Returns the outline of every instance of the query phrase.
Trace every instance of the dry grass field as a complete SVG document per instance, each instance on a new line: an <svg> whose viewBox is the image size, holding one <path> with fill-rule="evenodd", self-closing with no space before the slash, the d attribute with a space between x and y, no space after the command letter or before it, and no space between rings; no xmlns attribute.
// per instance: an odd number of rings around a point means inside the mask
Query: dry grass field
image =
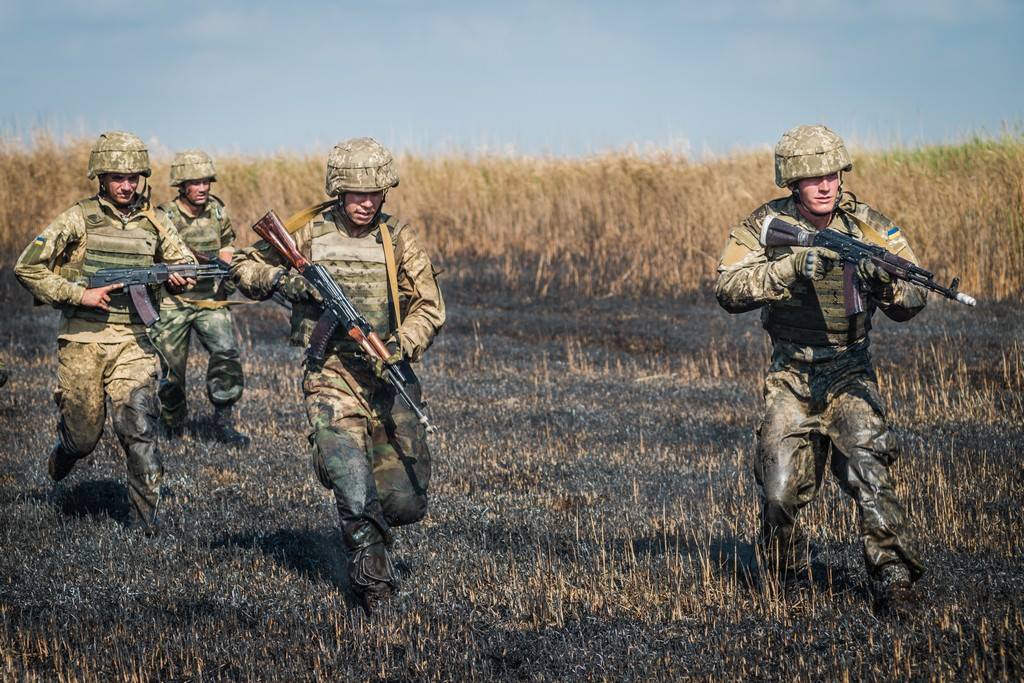
<svg viewBox="0 0 1024 683"><path fill-rule="evenodd" d="M96 453L56 487L46 477L44 458L53 440L56 314L32 306L7 267L0 269L0 295L5 303L0 352L13 377L0 392L0 678L27 681L190 680L825 680L1019 680L1024 673L1024 482L1018 457L1024 445L1024 314L1020 301L1024 156L1021 141L1005 141L867 156L849 186L905 225L922 259L946 280L957 272L982 302L976 310L937 300L905 326L881 321L872 335L882 388L903 451L893 470L928 564L919 614L904 622L881 620L872 613L853 505L830 480L803 515L814 549L812 585L788 593L759 572L753 548L758 499L749 466L768 346L754 314L727 316L706 291L728 226L772 193L768 158L756 155L695 165L676 158L608 157L588 160L406 159L393 203L418 225L445 272L450 321L419 370L439 433L430 438L436 464L429 517L397 534L404 586L389 608L368 617L352 606L332 499L313 477L299 396L300 350L285 346L284 313L269 303L236 310L248 386L240 411L255 446L243 452L207 440L211 411L202 394L203 352L190 365L193 418L183 440L161 444L166 466L164 533L152 539L128 530L123 458L109 427ZM0 250L7 260L52 216L84 192L84 146L43 143L29 151L7 144L0 165ZM273 205L283 214L319 198L321 170L318 159L224 160L221 190L242 226Z"/></svg>
<svg viewBox="0 0 1024 683"><path fill-rule="evenodd" d="M412 222L447 272L447 280L541 296L559 292L591 297L649 295L667 297L708 289L729 228L762 202L781 193L772 183L771 155L767 151L698 163L667 154L611 154L578 160L482 156L408 157L398 160L402 185L389 197L387 209ZM1007 137L959 145L884 153L855 153L855 167L844 186L904 226L920 259L945 282L958 273L965 289L987 299L1018 299L1024 285L1024 137ZM85 175L90 141L56 142L42 133L31 146L0 138L0 262L9 262L60 211L96 189ZM247 228L271 207L284 216L324 199L324 152L323 156L218 157L219 183L213 188L234 214L242 245L256 239ZM154 160L153 197L160 201L170 198L167 158Z"/></svg>

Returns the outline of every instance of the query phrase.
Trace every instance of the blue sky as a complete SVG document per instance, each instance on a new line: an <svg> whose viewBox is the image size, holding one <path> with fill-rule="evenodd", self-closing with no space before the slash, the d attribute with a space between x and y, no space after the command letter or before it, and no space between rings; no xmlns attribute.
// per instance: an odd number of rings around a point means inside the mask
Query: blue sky
<svg viewBox="0 0 1024 683"><path fill-rule="evenodd" d="M339 139L370 134L398 150L427 152L454 149L578 155L631 146L671 148L698 156L773 144L783 130L799 123L824 122L862 147L954 141L976 132L998 133L1006 123L1019 129L1024 117L1024 2L1013 0L873 0L646 2L418 2L414 0L310 2L115 2L111 0L31 2L0 0L0 130L22 134L37 127L90 136L109 128L131 129L164 151L197 146L216 152L324 151Z"/></svg>

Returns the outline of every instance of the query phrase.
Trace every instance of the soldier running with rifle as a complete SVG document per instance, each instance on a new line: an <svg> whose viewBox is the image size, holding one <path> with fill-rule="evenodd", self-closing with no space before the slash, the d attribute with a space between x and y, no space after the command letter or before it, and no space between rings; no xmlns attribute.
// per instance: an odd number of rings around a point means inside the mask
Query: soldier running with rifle
<svg viewBox="0 0 1024 683"><path fill-rule="evenodd" d="M426 515L431 456L426 442L428 422L421 409L421 388L409 364L420 360L445 321L445 309L432 264L409 226L381 210L389 189L399 185L393 156L375 140L360 137L336 145L327 159L326 192L334 198L291 218L284 225L292 234L287 236L272 213L255 227L265 239L236 255L233 265L240 291L253 298L264 299L279 291L293 303L291 315L292 343L309 347L302 386L310 431L314 467L320 482L334 493L346 548L350 586L368 609L393 594L398 578L390 556L393 527L419 521Z"/></svg>
<svg viewBox="0 0 1024 683"><path fill-rule="evenodd" d="M230 277L221 276L217 279L199 283L194 289L179 295L164 297L161 303L161 320L151 331L151 337L160 354L162 371L158 393L161 404L161 419L166 432L171 437L182 435L188 410L186 375L191 340L193 332L209 355L206 372L206 394L214 407L213 428L215 438L224 443L242 447L249 445L249 438L237 430L234 407L243 394L244 378L230 307L234 302L227 300L235 287ZM211 266L230 264L234 251L235 232L224 202L211 193L211 186L217 179L212 157L200 150L188 150L175 155L170 170L170 184L178 190L178 196L157 208L176 228L198 261Z"/></svg>
<svg viewBox="0 0 1024 683"><path fill-rule="evenodd" d="M760 541L768 566L788 582L808 580L808 543L798 524L798 511L816 497L828 462L840 486L857 503L865 563L876 590L878 608L884 612L903 612L913 605L912 585L924 572L903 507L894 489L890 468L898 453L896 438L889 429L869 351L869 329L877 309L896 322L907 322L926 306L926 288L973 306L973 299L957 291L957 282L947 289L933 282L931 273L917 266L905 232L882 214L842 190L842 175L854 167L841 138L824 126L800 126L785 133L775 148L775 183L790 194L762 205L732 231L718 268L716 294L720 305L732 314L761 309L761 320L773 343L771 364L764 382L765 413L757 429L754 474L761 493Z"/></svg>
<svg viewBox="0 0 1024 683"><path fill-rule="evenodd" d="M155 532L164 470L156 446L156 353L146 334L146 325L120 282L91 287L88 279L106 268L150 269L155 264L195 264L175 228L151 209L145 181L151 174L148 152L142 140L129 133L117 131L102 134L93 146L88 163L88 177L98 180L98 192L65 210L24 249L15 266L15 276L37 301L58 307L63 313L58 334L58 373L55 397L60 413L56 442L48 458L48 473L56 483L68 476L77 461L90 455L102 435L109 398L113 428L126 455L128 490L136 523ZM183 274L167 268L164 287L171 293L180 293L196 283L189 271ZM145 305L153 309L146 290L141 291Z"/></svg>

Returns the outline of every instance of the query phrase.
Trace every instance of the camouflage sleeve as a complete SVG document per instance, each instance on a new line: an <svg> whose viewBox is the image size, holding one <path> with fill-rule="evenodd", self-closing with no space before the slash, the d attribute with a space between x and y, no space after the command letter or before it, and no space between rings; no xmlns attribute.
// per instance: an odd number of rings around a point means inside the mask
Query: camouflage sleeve
<svg viewBox="0 0 1024 683"><path fill-rule="evenodd" d="M784 258L770 261L759 241L759 212L754 213L732 231L718 266L718 277L715 289L716 297L720 305L730 313L740 313L756 309L770 302L791 298L790 287L798 278L792 258Z"/></svg>
<svg viewBox="0 0 1024 683"><path fill-rule="evenodd" d="M396 335L403 353L410 361L418 361L430 345L446 319L445 305L436 277L435 271L427 255L410 229L406 227L396 235L396 252L398 256L398 288L404 316Z"/></svg>
<svg viewBox="0 0 1024 683"><path fill-rule="evenodd" d="M81 211L76 205L59 216L38 235L24 250L15 264L14 271L19 282L40 302L58 305L62 304L79 305L86 288L82 285L69 281L53 270L56 265L65 260L81 241L85 233L84 218Z"/></svg>
<svg viewBox="0 0 1024 683"><path fill-rule="evenodd" d="M165 212L157 211L149 214L161 223L158 232L158 241L156 258L157 262L176 263L197 263L195 256L181 237L176 228Z"/></svg>
<svg viewBox="0 0 1024 683"><path fill-rule="evenodd" d="M273 295L275 283L280 275L288 270L283 258L265 240L259 240L249 247L238 249L234 252L231 267L233 278L241 292L250 299L265 300ZM307 256L310 239L310 231L308 223L293 235L299 250Z"/></svg>
<svg viewBox="0 0 1024 683"><path fill-rule="evenodd" d="M878 300L878 305L885 315L896 322L903 322L915 317L927 304L927 291L908 282L897 280ZM886 216L863 203L859 203L855 210L857 217L876 229L884 240L889 251L916 264L918 261L908 242L904 231Z"/></svg>

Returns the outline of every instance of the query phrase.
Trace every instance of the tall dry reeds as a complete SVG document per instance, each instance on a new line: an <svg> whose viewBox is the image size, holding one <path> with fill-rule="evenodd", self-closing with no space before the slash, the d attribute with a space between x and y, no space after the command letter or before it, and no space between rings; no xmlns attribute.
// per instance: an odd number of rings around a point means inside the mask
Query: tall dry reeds
<svg viewBox="0 0 1024 683"><path fill-rule="evenodd" d="M412 222L450 278L540 296L559 291L589 296L618 295L670 296L709 287L729 228L762 202L781 193L773 184L770 153L753 152L699 163L671 154L610 154L580 159L479 156L403 157L398 161L403 184L389 196L388 208ZM961 274L964 288L988 300L1019 297L1024 274L1024 138L1012 136L955 146L856 154L856 170L847 177L846 187L902 225L922 262L944 281ZM89 141L56 142L44 134L29 144L0 139L0 258L7 264L47 221L94 187L84 176ZM323 199L323 158L282 154L274 157L221 157L216 189L235 217L241 245L255 239L247 227L271 206L283 215ZM156 159L153 181L155 199L168 199L167 159Z"/></svg>

